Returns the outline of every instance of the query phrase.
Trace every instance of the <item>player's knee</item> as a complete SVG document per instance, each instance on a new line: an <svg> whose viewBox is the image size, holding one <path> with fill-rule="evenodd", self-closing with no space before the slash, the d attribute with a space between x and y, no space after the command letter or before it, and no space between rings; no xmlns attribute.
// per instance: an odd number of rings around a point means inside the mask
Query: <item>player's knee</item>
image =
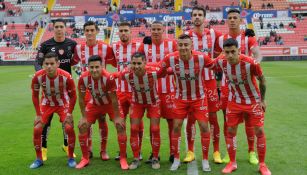
<svg viewBox="0 0 307 175"><path fill-rule="evenodd" d="M40 126L39 124L35 126L34 129L34 138L38 138L41 137L42 132L43 128L41 124Z"/></svg>
<svg viewBox="0 0 307 175"><path fill-rule="evenodd" d="M228 135L233 136L237 135L236 134L236 128L234 127L229 127L228 125L227 130Z"/></svg>
<svg viewBox="0 0 307 175"><path fill-rule="evenodd" d="M75 132L74 131L73 126L69 124L65 124L65 131L67 134L71 134Z"/></svg>
<svg viewBox="0 0 307 175"><path fill-rule="evenodd" d="M149 127L151 128L150 129L151 133L160 133L160 126L158 125L153 125Z"/></svg>
<svg viewBox="0 0 307 175"><path fill-rule="evenodd" d="M89 127L87 125L83 124L84 125L80 125L78 126L80 134L82 134L86 133Z"/></svg>
<svg viewBox="0 0 307 175"><path fill-rule="evenodd" d="M255 133L256 137L263 137L264 135L264 131L263 127L255 127Z"/></svg>
<svg viewBox="0 0 307 175"><path fill-rule="evenodd" d="M124 134L126 130L126 126L123 127L119 125L116 125L116 129L118 134Z"/></svg>
<svg viewBox="0 0 307 175"><path fill-rule="evenodd" d="M138 134L139 130L139 125L135 124L131 125L131 135L134 134Z"/></svg>

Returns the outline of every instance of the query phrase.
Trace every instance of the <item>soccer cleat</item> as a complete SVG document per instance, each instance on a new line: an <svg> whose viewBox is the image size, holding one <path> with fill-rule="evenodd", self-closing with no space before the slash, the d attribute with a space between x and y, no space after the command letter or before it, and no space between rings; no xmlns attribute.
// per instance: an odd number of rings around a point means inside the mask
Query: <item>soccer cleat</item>
<svg viewBox="0 0 307 175"><path fill-rule="evenodd" d="M132 170L136 169L141 165L140 160L136 159L135 158L129 166L129 169Z"/></svg>
<svg viewBox="0 0 307 175"><path fill-rule="evenodd" d="M118 152L118 155L114 158L116 161L120 160L120 152Z"/></svg>
<svg viewBox="0 0 307 175"><path fill-rule="evenodd" d="M237 169L237 166L236 162L229 162L226 166L222 171L222 173L226 174L230 174L231 173Z"/></svg>
<svg viewBox="0 0 307 175"><path fill-rule="evenodd" d="M249 154L249 163L255 165L257 165L259 162L257 158L256 153L253 151L252 150Z"/></svg>
<svg viewBox="0 0 307 175"><path fill-rule="evenodd" d="M101 150L100 155L101 159L104 161L106 161L110 159L108 154L106 153L108 152L102 151Z"/></svg>
<svg viewBox="0 0 307 175"><path fill-rule="evenodd" d="M174 161L170 168L170 171L174 171L178 170L178 169L180 166L180 159L178 159L174 158Z"/></svg>
<svg viewBox="0 0 307 175"><path fill-rule="evenodd" d="M262 175L271 175L271 173L269 169L268 168L265 163L260 163L259 166L259 171L261 174Z"/></svg>
<svg viewBox="0 0 307 175"><path fill-rule="evenodd" d="M228 153L226 153L226 154L222 161L224 162L222 163L226 163L226 164L230 162L230 158Z"/></svg>
<svg viewBox="0 0 307 175"><path fill-rule="evenodd" d="M154 158L152 160L152 169L160 169L160 164L158 159Z"/></svg>
<svg viewBox="0 0 307 175"><path fill-rule="evenodd" d="M223 163L223 162L221 158L220 152L218 151L214 152L213 155L214 163L218 163L219 164Z"/></svg>
<svg viewBox="0 0 307 175"><path fill-rule="evenodd" d="M34 169L38 168L42 166L43 166L43 161L39 159L36 159L30 166L29 168Z"/></svg>
<svg viewBox="0 0 307 175"><path fill-rule="evenodd" d="M190 151L188 151L186 156L183 161L184 163L188 163L193 161L194 159L195 161L195 156L194 152Z"/></svg>
<svg viewBox="0 0 307 175"><path fill-rule="evenodd" d="M82 158L79 164L77 166L76 164L76 169L81 169L87 166L88 164L89 166L89 159L86 159L82 157Z"/></svg>
<svg viewBox="0 0 307 175"><path fill-rule="evenodd" d="M202 162L202 168L204 172L210 172L211 170L208 160L203 159Z"/></svg>
<svg viewBox="0 0 307 175"><path fill-rule="evenodd" d="M47 148L42 147L41 152L42 150L42 157L43 161L46 161L47 159Z"/></svg>
<svg viewBox="0 0 307 175"><path fill-rule="evenodd" d="M74 158L69 158L67 163L70 168L75 168L76 166L76 162Z"/></svg>
<svg viewBox="0 0 307 175"><path fill-rule="evenodd" d="M129 168L129 166L127 162L126 158L120 158L120 165L122 170L128 170Z"/></svg>
<svg viewBox="0 0 307 175"><path fill-rule="evenodd" d="M151 164L152 162L153 157L153 153L151 153L150 158L149 156L148 160L145 161L146 164ZM158 160L160 161L160 156L158 156Z"/></svg>
<svg viewBox="0 0 307 175"><path fill-rule="evenodd" d="M65 153L66 151L67 156L68 154L68 146L62 145L62 149ZM74 158L76 158L75 152L73 155Z"/></svg>
<svg viewBox="0 0 307 175"><path fill-rule="evenodd" d="M173 163L174 161L174 155L170 155L169 160L169 162Z"/></svg>

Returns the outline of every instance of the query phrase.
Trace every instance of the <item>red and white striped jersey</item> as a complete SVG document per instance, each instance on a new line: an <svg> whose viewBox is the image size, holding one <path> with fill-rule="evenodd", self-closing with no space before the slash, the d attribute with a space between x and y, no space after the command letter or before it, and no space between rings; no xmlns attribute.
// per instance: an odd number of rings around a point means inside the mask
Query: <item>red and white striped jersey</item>
<svg viewBox="0 0 307 175"><path fill-rule="evenodd" d="M165 74L162 69L158 67L146 66L145 69L146 70L144 75L140 77L136 75L135 75L133 71L127 68L120 72L119 73L120 78L123 79L129 83L132 89L132 102L142 104L154 104L159 100L156 88L156 81L160 78L164 76L165 76Z"/></svg>
<svg viewBox="0 0 307 175"><path fill-rule="evenodd" d="M258 63L252 58L245 55L241 54L239 58L240 60L238 64L233 65L229 64L225 57L223 56L214 60L218 70L222 71L226 78L228 83L229 90L229 94L228 101L232 101L241 104L253 104L261 101L261 98L257 83L256 78L263 75L262 70L259 63Z"/></svg>
<svg viewBox="0 0 307 175"><path fill-rule="evenodd" d="M205 28L202 35L199 34L193 31L193 29L185 32L185 34L189 35L191 38L193 42L193 50L199 51L205 53L210 56L213 60L214 56L214 53L220 52L220 51L217 46L217 42L218 38L222 35L221 33L213 29L207 29ZM211 80L215 79L215 76L213 71L206 68L205 67L204 74L204 80Z"/></svg>
<svg viewBox="0 0 307 175"><path fill-rule="evenodd" d="M69 104L69 106L68 113L72 113L76 100L76 91L74 82L70 74L62 69L58 68L57 70L57 74L56 76L52 78L48 77L47 72L43 69L35 73L34 77L32 79L31 90L32 88L32 98L37 114L40 114L39 104L38 100L40 88L42 88L42 96L41 105L58 106L63 106Z"/></svg>
<svg viewBox="0 0 307 175"><path fill-rule="evenodd" d="M115 67L116 66L116 62L111 46L101 41L97 41L97 44L93 46L87 46L86 42L81 43L76 46L75 51L74 58L74 62L80 62L81 60L81 68L82 72L84 72L88 70L88 61L89 57L94 55L98 55L102 58L102 62L104 69L106 66L106 64L111 64Z"/></svg>
<svg viewBox="0 0 307 175"><path fill-rule="evenodd" d="M238 46L241 52L241 54L244 54L250 56L252 55L252 53L251 49L256 46L258 46L258 44L255 37L251 37L245 36L245 31L242 31L239 35L236 36L232 36L228 34L223 35L219 37L218 44L221 50L222 48L223 50L223 45L224 41L225 41L230 38L236 39L238 43ZM226 86L227 85L225 76L223 76L221 84L222 86Z"/></svg>
<svg viewBox="0 0 307 175"><path fill-rule="evenodd" d="M120 41L118 42L113 44L112 46L113 50L117 63L117 71L119 72L123 70L130 64L131 60L131 56L136 52L137 52L141 44L142 43L133 41L128 44L125 44ZM128 82L118 79L117 82L117 91L124 92L131 92L131 88Z"/></svg>
<svg viewBox="0 0 307 175"><path fill-rule="evenodd" d="M145 53L147 61L148 62L154 62L152 63L158 62L164 59L165 56L170 53L177 51L177 44L175 40L165 40L159 44L156 44L152 43L151 45L145 44L141 45L139 52ZM159 94L162 93L166 93L175 92L173 75L169 75L164 78L159 79L157 83L157 90Z"/></svg>
<svg viewBox="0 0 307 175"><path fill-rule="evenodd" d="M244 54L250 56L252 55L252 53L251 49L256 46L258 46L258 44L255 37L251 37L245 36L245 31L242 31L239 35L233 36L232 36L228 34L223 35L218 38L218 45L221 50L223 50L223 45L224 41L225 41L230 38L236 39L238 43L238 47L240 48L241 54Z"/></svg>
<svg viewBox="0 0 307 175"><path fill-rule="evenodd" d="M213 60L208 56L200 52L196 51L192 51L192 57L188 61L184 61L180 59L179 52L177 51L166 56L162 63L162 67L165 68L171 67L174 73L176 81L176 98L184 100L194 100L201 99L205 98L204 88L203 73L205 67L209 68L213 66Z"/></svg>
<svg viewBox="0 0 307 175"><path fill-rule="evenodd" d="M96 105L101 105L110 104L111 100L108 94L109 93L115 91L116 91L116 83L114 77L109 74L104 68L101 73L101 78L94 80L89 71L83 72L79 79L78 86L79 91L83 92L84 94L87 90L90 92L91 96L89 103Z"/></svg>

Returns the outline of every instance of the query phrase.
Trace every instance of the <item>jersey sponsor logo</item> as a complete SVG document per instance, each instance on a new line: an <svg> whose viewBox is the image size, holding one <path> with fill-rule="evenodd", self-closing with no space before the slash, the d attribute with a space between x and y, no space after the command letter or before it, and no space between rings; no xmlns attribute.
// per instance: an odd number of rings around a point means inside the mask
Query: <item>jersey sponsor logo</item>
<svg viewBox="0 0 307 175"><path fill-rule="evenodd" d="M58 54L63 55L64 54L64 50L62 49L61 49L57 51L60 53Z"/></svg>
<svg viewBox="0 0 307 175"><path fill-rule="evenodd" d="M53 52L55 52L55 47L52 47L51 50Z"/></svg>
<svg viewBox="0 0 307 175"><path fill-rule="evenodd" d="M70 63L70 59L62 59L60 60L59 61L59 62L64 64L65 63Z"/></svg>

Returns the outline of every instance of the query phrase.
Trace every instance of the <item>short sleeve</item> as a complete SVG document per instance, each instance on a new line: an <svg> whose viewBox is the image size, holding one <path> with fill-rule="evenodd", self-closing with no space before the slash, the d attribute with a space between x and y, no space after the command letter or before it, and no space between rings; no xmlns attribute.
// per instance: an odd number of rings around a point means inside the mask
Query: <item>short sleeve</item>
<svg viewBox="0 0 307 175"><path fill-rule="evenodd" d="M263 72L261 67L259 63L256 62L256 60L254 60L251 66L251 73L256 76L259 77L263 76Z"/></svg>

